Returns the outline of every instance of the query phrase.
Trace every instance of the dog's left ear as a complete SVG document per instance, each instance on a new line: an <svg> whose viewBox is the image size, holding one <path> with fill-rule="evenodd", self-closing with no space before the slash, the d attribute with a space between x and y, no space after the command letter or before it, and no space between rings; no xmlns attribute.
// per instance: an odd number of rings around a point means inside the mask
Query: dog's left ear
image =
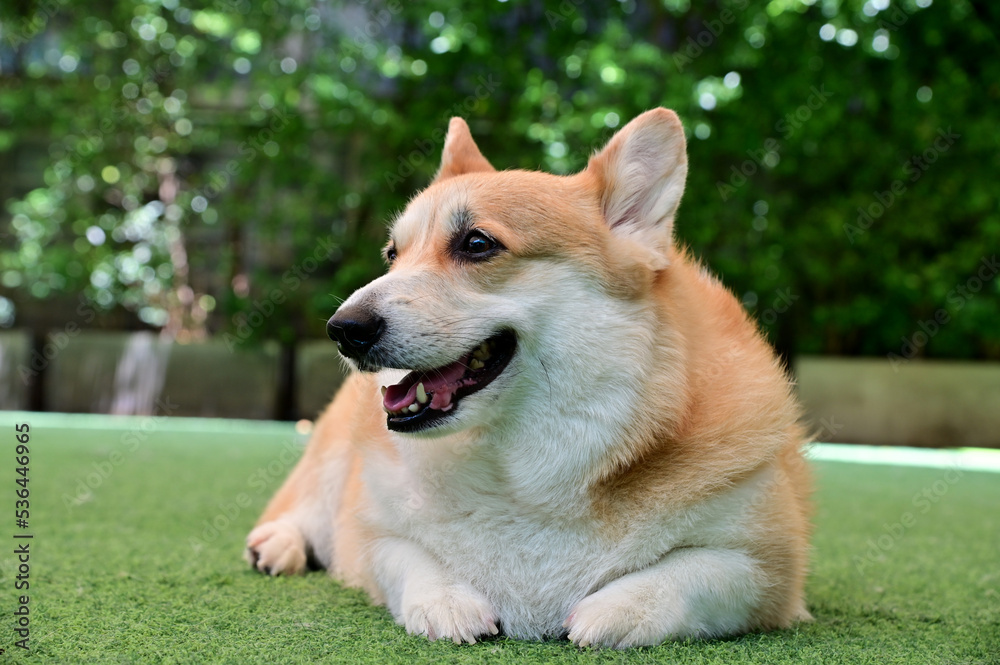
<svg viewBox="0 0 1000 665"><path fill-rule="evenodd" d="M457 175L474 172L491 172L496 170L480 152L472 137L468 125L461 117L453 117L450 122L442 154L442 160L438 171L433 181L435 183Z"/></svg>
<svg viewBox="0 0 1000 665"><path fill-rule="evenodd" d="M586 172L596 177L601 193L601 204L605 219L612 232L621 237L627 237L657 254L652 267L665 267L672 238L673 221L683 193L687 171L686 143L682 126L677 114L662 107L643 113L617 132L604 149L590 159Z"/></svg>

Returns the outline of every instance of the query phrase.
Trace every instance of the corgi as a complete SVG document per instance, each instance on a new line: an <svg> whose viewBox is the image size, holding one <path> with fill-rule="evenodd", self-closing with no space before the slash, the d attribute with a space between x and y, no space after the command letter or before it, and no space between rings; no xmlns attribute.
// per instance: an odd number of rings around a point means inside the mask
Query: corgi
<svg viewBox="0 0 1000 665"><path fill-rule="evenodd" d="M628 647L781 628L810 618L803 598L809 538L808 473L800 450L807 441L791 382L774 353L732 293L674 242L672 229L687 175L686 140L676 113L659 107L630 121L574 176L496 169L479 151L463 119L451 119L437 175L394 221L384 252L389 271L349 296L328 322L327 330L354 369L317 423L303 456L247 538L246 558L253 568L273 576L301 573L313 562L345 585L362 588L411 634L466 643L499 634L524 639L567 638L578 646Z"/></svg>

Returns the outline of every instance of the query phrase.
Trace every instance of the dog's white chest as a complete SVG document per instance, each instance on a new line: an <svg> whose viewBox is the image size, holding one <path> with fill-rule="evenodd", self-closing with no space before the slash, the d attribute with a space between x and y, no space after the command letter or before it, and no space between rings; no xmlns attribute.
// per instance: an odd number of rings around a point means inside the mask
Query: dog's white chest
<svg viewBox="0 0 1000 665"><path fill-rule="evenodd" d="M578 519L518 503L516 499L503 493L504 487L487 480L451 477L434 488L414 483L380 483L381 497L380 521L398 535L418 543L459 579L471 583L491 601L507 635L535 639L562 634L563 624L576 604L607 581L657 558L656 544L644 538L611 539L593 519Z"/></svg>

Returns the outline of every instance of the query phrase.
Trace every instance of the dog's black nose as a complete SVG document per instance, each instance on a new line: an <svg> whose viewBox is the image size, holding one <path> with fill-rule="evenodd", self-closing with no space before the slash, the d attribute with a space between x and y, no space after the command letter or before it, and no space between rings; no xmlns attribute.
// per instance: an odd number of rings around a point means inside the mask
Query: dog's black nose
<svg viewBox="0 0 1000 665"><path fill-rule="evenodd" d="M385 320L366 308L354 306L339 310L327 321L327 332L329 337L338 343L338 349L343 355L356 359L367 353L382 335L385 329Z"/></svg>

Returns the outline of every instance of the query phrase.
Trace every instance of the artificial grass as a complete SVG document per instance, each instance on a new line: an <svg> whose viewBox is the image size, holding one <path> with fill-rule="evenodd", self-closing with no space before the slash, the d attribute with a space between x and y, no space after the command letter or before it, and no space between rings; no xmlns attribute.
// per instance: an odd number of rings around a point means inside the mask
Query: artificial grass
<svg viewBox="0 0 1000 665"><path fill-rule="evenodd" d="M696 641L623 651L580 649L565 641L533 643L500 638L469 646L408 636L383 609L371 606L361 592L341 588L322 573L275 579L252 573L240 557L244 536L289 469L285 446L297 438L290 425L155 420L124 420L0 412L1 490L0 513L11 515L2 537L14 543L14 421L32 425L30 480L31 495L30 652L14 647L15 564L11 546L0 553L0 647L7 649L0 661L35 663L254 663L655 663L999 663L1000 651L1000 474L966 471L957 477L945 469L816 462L816 530L807 601L816 621L784 631L706 642ZM216 534L204 528L221 514L226 516ZM902 532L893 527L911 513Z"/></svg>

